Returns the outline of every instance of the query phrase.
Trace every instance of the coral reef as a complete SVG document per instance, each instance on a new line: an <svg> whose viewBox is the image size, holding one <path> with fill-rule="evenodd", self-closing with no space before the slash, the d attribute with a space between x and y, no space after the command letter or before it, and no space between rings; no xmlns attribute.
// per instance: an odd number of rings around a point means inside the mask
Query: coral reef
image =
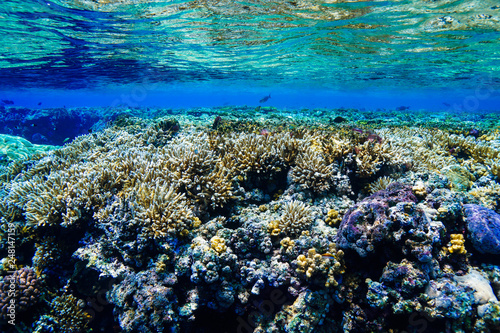
<svg viewBox="0 0 500 333"><path fill-rule="evenodd" d="M9 302L17 302L17 331L52 332L120 331L125 332L273 332L418 332L424 323L437 332L496 332L499 320L500 270L495 255L499 253L498 133L491 129L491 120L477 120L477 133L470 134L470 125L417 116L403 119L399 113L387 112L393 119L351 110L338 110L334 113L306 110L279 113L274 108L229 107L201 108L180 111L151 109L151 117L143 117L137 109L114 111L89 134L82 135L56 149L30 153L0 166L0 256L1 323L1 332L15 332L6 322ZM16 264L9 267L9 257L15 228ZM10 293L9 281L16 281L16 293Z"/></svg>

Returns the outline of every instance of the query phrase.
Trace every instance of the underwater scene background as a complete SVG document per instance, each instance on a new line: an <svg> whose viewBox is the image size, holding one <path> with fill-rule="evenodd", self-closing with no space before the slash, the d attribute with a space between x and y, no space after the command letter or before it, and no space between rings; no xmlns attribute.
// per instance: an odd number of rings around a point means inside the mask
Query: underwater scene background
<svg viewBox="0 0 500 333"><path fill-rule="evenodd" d="M18 332L190 332L217 333L388 332L395 333L500 332L500 6L497 1L414 0L398 1L291 0L287 1L145 1L117 0L62 1L8 1L0 3L0 316L0 332Z"/></svg>

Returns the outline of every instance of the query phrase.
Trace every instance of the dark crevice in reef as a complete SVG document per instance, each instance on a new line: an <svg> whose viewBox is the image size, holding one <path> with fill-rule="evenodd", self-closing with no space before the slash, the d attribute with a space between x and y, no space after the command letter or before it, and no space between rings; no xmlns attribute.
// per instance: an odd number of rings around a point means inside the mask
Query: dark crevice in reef
<svg viewBox="0 0 500 333"><path fill-rule="evenodd" d="M241 183L246 192L251 192L257 190L261 191L262 195L258 196L252 195L249 201L245 201L245 204L261 204L266 203L271 201L275 195L278 195L284 191L287 187L287 175L289 170L284 168L280 171L271 175L264 173L249 172L247 175L247 179Z"/></svg>
<svg viewBox="0 0 500 333"><path fill-rule="evenodd" d="M229 310L223 313L204 307L202 307L194 313L195 319L193 322L183 324L182 332L205 333L230 333L238 331L238 318L233 311Z"/></svg>

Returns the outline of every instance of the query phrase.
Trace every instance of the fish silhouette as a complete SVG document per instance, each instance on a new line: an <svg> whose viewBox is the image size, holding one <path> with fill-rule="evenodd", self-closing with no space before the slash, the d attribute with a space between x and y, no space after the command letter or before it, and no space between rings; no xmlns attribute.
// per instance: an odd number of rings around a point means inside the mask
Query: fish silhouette
<svg viewBox="0 0 500 333"><path fill-rule="evenodd" d="M267 95L269 96L266 96L259 100L259 103L263 103L267 101L271 98L271 94Z"/></svg>

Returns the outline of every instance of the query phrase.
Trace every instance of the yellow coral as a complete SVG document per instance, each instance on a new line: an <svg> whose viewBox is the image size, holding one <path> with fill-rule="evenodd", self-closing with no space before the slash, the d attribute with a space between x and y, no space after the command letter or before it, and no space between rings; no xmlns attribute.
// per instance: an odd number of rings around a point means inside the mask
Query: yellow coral
<svg viewBox="0 0 500 333"><path fill-rule="evenodd" d="M288 237L285 238L280 241L281 248L282 247L286 253L290 253L293 249L295 246L295 242L293 241Z"/></svg>
<svg viewBox="0 0 500 333"><path fill-rule="evenodd" d="M464 245L465 241L463 235L461 234L451 234L450 236L450 240L448 248L448 251L453 254L466 254L467 252Z"/></svg>
<svg viewBox="0 0 500 333"><path fill-rule="evenodd" d="M338 227L342 219L342 218L337 210L333 209L330 209L327 214L326 223L331 226Z"/></svg>
<svg viewBox="0 0 500 333"><path fill-rule="evenodd" d="M215 250L216 252L220 254L226 252L227 248L225 241L223 238L216 236L215 236L210 239L211 248Z"/></svg>
<svg viewBox="0 0 500 333"><path fill-rule="evenodd" d="M412 190L413 192L416 196L421 198L426 196L427 194L427 192L423 182L419 181L412 187Z"/></svg>
<svg viewBox="0 0 500 333"><path fill-rule="evenodd" d="M297 257L297 264L298 268L296 270L298 273L305 274L308 279L312 278L315 275L320 275L325 282L324 283L325 287L335 286L339 285L335 278L336 275L343 274L345 270L343 260L343 256L344 254L342 250L336 250L335 244L331 243L329 252L322 255L317 253L314 248L308 249L307 257L302 254Z"/></svg>

